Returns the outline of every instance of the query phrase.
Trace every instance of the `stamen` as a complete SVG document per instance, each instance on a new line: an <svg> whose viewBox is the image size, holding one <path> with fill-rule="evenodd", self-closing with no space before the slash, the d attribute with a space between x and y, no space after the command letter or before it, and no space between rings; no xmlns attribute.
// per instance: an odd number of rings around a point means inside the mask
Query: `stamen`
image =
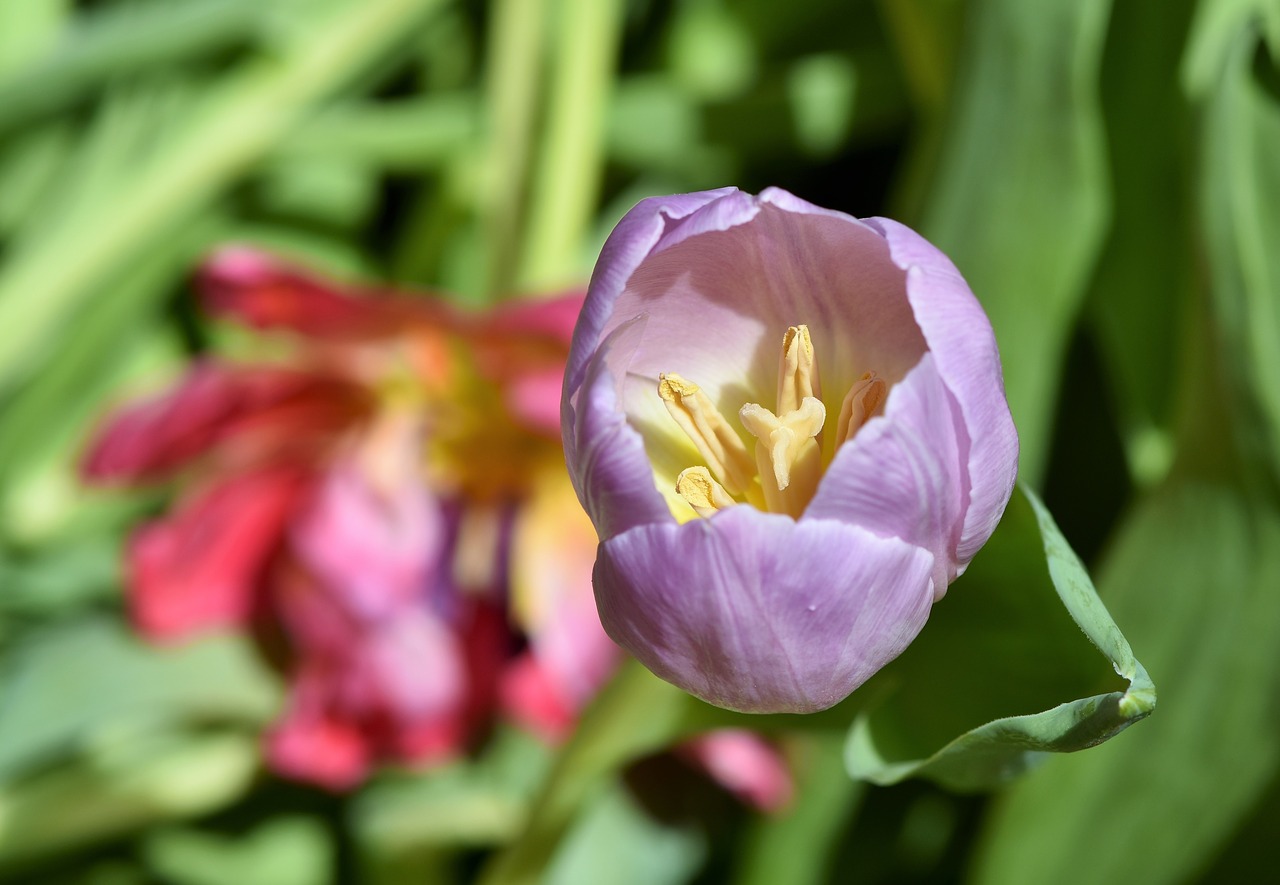
<svg viewBox="0 0 1280 885"><path fill-rule="evenodd" d="M707 468L702 466L696 466L683 470L677 478L675 490L702 517L708 517L717 512L737 503L727 492L722 485L713 478Z"/></svg>
<svg viewBox="0 0 1280 885"><path fill-rule="evenodd" d="M867 372L852 386L844 399L836 429L836 446L838 447L856 434L859 429L882 407L887 395L887 384L873 372Z"/></svg>
<svg viewBox="0 0 1280 885"><path fill-rule="evenodd" d="M730 494L743 494L751 484L755 471L755 465L742 440L699 387L675 373L660 374L659 391L669 413L694 444L702 457Z"/></svg>
<svg viewBox="0 0 1280 885"><path fill-rule="evenodd" d="M777 394L777 414L784 415L799 408L805 397L821 398L818 369L815 359L814 349L807 325L790 326L784 337L779 366Z"/></svg>
<svg viewBox="0 0 1280 885"><path fill-rule="evenodd" d="M768 510L799 516L815 492L821 473L821 450L815 438L825 422L825 407L816 397L804 397L798 408L779 416L757 404L747 404L740 410L740 418L745 428L757 438L756 458ZM772 476L773 482L764 481L765 476Z"/></svg>

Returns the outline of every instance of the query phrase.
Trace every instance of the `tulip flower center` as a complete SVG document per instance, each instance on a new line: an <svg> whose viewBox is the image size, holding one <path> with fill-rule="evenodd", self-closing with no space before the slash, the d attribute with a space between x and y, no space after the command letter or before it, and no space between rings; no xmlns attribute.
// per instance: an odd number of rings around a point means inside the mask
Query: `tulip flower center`
<svg viewBox="0 0 1280 885"><path fill-rule="evenodd" d="M675 490L702 518L743 501L764 510L799 517L815 494L823 472L822 437L828 414L822 400L814 348L807 325L790 326L783 339L779 368L775 411L753 402L743 405L738 414L742 426L755 441L753 452L699 386L672 372L660 375L658 390L669 414L692 442L706 464L684 469L677 478ZM888 386L871 371L857 380L845 396L835 430L836 448L851 438L884 404Z"/></svg>

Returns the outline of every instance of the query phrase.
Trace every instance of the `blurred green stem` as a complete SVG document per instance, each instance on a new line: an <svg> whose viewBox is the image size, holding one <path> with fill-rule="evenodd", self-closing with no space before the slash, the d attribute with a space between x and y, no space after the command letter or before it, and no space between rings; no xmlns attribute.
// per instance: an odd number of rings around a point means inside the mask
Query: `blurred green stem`
<svg viewBox="0 0 1280 885"><path fill-rule="evenodd" d="M487 885L539 882L562 837L584 800L603 785L612 773L627 762L663 748L696 727L688 714L692 699L681 690L657 678L636 661L629 659L584 714L569 744L565 746L541 794L531 808L525 833L486 868L480 881Z"/></svg>
<svg viewBox="0 0 1280 885"><path fill-rule="evenodd" d="M490 299L512 287L521 237L534 126L537 121L543 52L543 34L547 0L494 0L489 40L488 95L489 120L488 143L488 164L482 208L488 248L488 272L486 289Z"/></svg>
<svg viewBox="0 0 1280 885"><path fill-rule="evenodd" d="M260 60L231 75L137 178L122 178L112 198L98 202L98 211L81 214L24 250L14 247L11 261L0 273L0 328L24 330L0 354L0 387L6 386L25 369L65 321L90 298L102 279L134 262L150 242L182 223L258 160L333 90L381 55L443 0L371 0L341 6L329 18L295 40L281 56Z"/></svg>
<svg viewBox="0 0 1280 885"><path fill-rule="evenodd" d="M521 288L547 288L577 282L581 247L597 203L601 171L606 103L612 89L623 14L622 0L560 0L547 122L538 160L518 281Z"/></svg>
<svg viewBox="0 0 1280 885"><path fill-rule="evenodd" d="M792 885L816 885L828 881L828 869L839 837L867 789L866 785L849 777L845 768L844 755L846 735L844 729L809 734L797 742L796 753L790 754L797 770L795 797L791 806L781 814L756 818L742 843L744 847L735 881L740 885L772 885L783 881Z"/></svg>

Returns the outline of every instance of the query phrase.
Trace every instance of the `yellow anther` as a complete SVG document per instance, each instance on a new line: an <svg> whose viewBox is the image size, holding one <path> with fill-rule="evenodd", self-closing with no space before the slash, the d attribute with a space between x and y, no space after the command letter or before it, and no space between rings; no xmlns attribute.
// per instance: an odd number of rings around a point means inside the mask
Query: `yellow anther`
<svg viewBox="0 0 1280 885"><path fill-rule="evenodd" d="M745 428L757 438L756 460L762 483L767 509L799 516L814 494L821 475L821 450L815 439L825 421L825 409L820 400L812 396L803 398L798 409L778 415L757 404L747 404L740 410L740 418ZM772 477L772 482L765 481L765 477Z"/></svg>
<svg viewBox="0 0 1280 885"><path fill-rule="evenodd" d="M836 443L837 447L853 437L857 432L882 406L887 396L887 384L872 372L867 372L852 386L844 399L836 429Z"/></svg>
<svg viewBox="0 0 1280 885"><path fill-rule="evenodd" d="M750 485L755 472L755 465L742 440L699 387L675 373L664 373L659 378L659 393L672 417L693 443L714 474L731 494L742 494Z"/></svg>
<svg viewBox="0 0 1280 885"><path fill-rule="evenodd" d="M784 337L779 366L776 407L777 414L781 415L797 410L806 397L821 398L818 370L810 334L807 325L790 326Z"/></svg>
<svg viewBox="0 0 1280 885"><path fill-rule="evenodd" d="M677 478L675 490L698 514L704 518L737 503L727 492L722 485L713 478L707 468L702 466L693 466L682 471Z"/></svg>

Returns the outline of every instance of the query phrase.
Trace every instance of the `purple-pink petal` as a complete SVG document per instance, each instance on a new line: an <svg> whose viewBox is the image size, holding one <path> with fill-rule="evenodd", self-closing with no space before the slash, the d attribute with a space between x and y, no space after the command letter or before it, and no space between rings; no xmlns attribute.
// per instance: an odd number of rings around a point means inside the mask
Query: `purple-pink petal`
<svg viewBox="0 0 1280 885"><path fill-rule="evenodd" d="M980 304L951 261L943 253L910 228L889 219L877 218L867 220L884 232L894 262L907 273L907 297L943 379L955 397L969 433L969 505L957 545L957 555L961 571L994 531L1012 492L1017 473L1018 439L1004 393L1002 373L994 332Z"/></svg>
<svg viewBox="0 0 1280 885"><path fill-rule="evenodd" d="M839 450L802 519L836 519L863 525L878 534L896 537L929 550L934 555L934 593L940 598L958 571L955 552L961 521L967 501L965 453L969 444L954 401L936 369L932 354L926 354L902 382L895 386L882 416L873 419Z"/></svg>
<svg viewBox="0 0 1280 885"><path fill-rule="evenodd" d="M669 521L641 525L602 543L595 573L595 589L603 625L615 641L632 651L651 671L712 704L746 712L813 712L836 704L902 651L924 626L933 598L931 553L897 538L881 538L860 527L831 520L794 520L739 505L708 519L677 525Z"/></svg>

